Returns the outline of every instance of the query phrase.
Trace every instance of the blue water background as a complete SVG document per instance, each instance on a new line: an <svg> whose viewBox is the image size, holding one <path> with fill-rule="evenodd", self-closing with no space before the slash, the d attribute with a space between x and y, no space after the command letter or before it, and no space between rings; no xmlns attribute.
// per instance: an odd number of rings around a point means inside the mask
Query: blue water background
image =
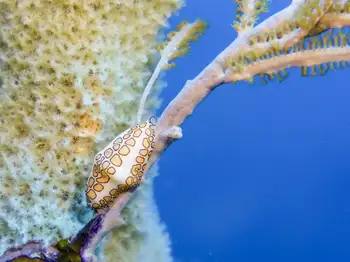
<svg viewBox="0 0 350 262"><path fill-rule="evenodd" d="M208 98L196 108L193 114L182 126L184 137L163 154L160 163L160 174L155 183L155 194L161 217L166 224L172 240L173 254L177 262L201 262L300 261L335 262L350 261L350 88L349 81L350 69L331 72L322 77L301 77L298 69L292 69L286 81L281 84L276 81L264 86L259 82L252 86L245 82L224 85L212 92ZM205 20L211 25L199 42L192 45L191 53L176 61L177 67L166 74L167 87L162 94L164 101L160 112L179 92L186 80L194 78L213 58L235 39L236 34L231 25L234 19L235 5L232 0L207 1L199 0L187 0L187 5L170 21L173 27L183 19L194 20L198 17ZM272 0L269 11L263 19L288 5L290 0Z"/></svg>

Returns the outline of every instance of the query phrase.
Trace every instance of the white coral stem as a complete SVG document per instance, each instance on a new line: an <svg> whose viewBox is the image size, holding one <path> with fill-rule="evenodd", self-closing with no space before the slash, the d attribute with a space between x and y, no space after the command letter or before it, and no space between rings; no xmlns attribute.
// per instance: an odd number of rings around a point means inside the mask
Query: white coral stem
<svg viewBox="0 0 350 262"><path fill-rule="evenodd" d="M342 14L335 14L329 13L331 14L325 14L320 20L319 24L328 28L340 28L348 26L350 26L350 14L346 13Z"/></svg>
<svg viewBox="0 0 350 262"><path fill-rule="evenodd" d="M150 93L151 89L153 86L163 67L167 65L170 58L177 50L179 45L183 39L187 36L189 32L195 25L195 23L191 23L193 24L187 24L181 28L182 29L175 34L175 35L167 45L163 51L160 59L154 71L145 88L140 101L136 122L139 123L141 122L143 112L144 112L145 103L147 98Z"/></svg>
<svg viewBox="0 0 350 262"><path fill-rule="evenodd" d="M264 21L246 33L241 35L234 41L213 60L195 79L188 81L184 87L176 97L171 102L165 110L158 121L157 128L157 136L156 140L158 151L152 156L153 162L157 159L162 151L168 144L167 142L168 138L163 132L174 126L180 126L185 119L190 115L198 104L216 87L225 82L227 67L226 62L228 58L254 50L257 46L252 47L249 43L249 37L257 34L263 32L267 33L276 31L281 25L294 20L295 14L307 1L305 0L294 1L287 7ZM264 42L259 45L257 49L265 50L269 49L273 44L277 44L282 48L290 46L304 37L308 32L302 29L296 29L280 39L273 40L272 42ZM326 0L322 3L325 4Z"/></svg>

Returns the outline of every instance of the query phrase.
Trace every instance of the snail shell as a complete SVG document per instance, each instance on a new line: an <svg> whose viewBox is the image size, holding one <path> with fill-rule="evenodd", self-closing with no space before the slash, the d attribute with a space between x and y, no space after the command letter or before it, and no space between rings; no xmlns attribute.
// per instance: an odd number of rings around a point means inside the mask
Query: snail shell
<svg viewBox="0 0 350 262"><path fill-rule="evenodd" d="M118 136L95 156L92 170L87 182L86 195L89 205L94 209L109 208L115 199L122 193L136 189L142 181L144 175L144 171L151 156L154 146L156 118L152 117L146 121L138 125L133 126L126 130Z"/></svg>

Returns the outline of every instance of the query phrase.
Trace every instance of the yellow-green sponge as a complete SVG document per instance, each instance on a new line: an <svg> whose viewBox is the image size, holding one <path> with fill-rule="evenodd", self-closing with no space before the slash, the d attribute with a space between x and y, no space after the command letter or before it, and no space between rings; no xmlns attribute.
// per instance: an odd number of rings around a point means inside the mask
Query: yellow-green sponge
<svg viewBox="0 0 350 262"><path fill-rule="evenodd" d="M151 72L149 59L153 52L159 29L166 25L168 17L182 4L179 0L0 0L0 233L0 255L9 247L14 247L32 240L41 240L48 244L70 236L77 232L92 215L85 202L84 187L95 153L134 121L140 96ZM163 234L156 213L151 216L145 216L142 225L148 228L138 229L134 232L146 232L152 236L152 229L161 242L167 243L167 237ZM119 233L117 242L131 242L138 247L132 251L142 250L143 237L128 238ZM145 115L149 115L160 102L154 93L147 105L148 110ZM142 204L133 203L136 208L152 205L152 197L146 198L135 198L134 203L141 200ZM128 249L124 247L125 257L130 257ZM129 225L135 229L139 225Z"/></svg>

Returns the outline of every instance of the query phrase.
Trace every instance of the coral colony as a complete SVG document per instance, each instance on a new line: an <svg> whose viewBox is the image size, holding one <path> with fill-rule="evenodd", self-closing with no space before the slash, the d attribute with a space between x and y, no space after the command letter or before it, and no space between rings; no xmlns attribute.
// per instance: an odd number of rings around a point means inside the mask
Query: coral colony
<svg viewBox="0 0 350 262"><path fill-rule="evenodd" d="M86 202L85 192L87 180L93 165L94 156L119 134L134 124L141 96L153 70L156 51L155 46L161 28L167 25L167 19L183 4L178 0L162 0L142 1L120 0L0 0L0 149L0 236L0 257L9 248L15 248L34 241L49 246L63 239L71 238L92 218L93 212ZM148 180L134 195L133 199L123 213L128 224L122 230L112 231L98 250L105 255L102 261L134 260L139 256L147 257L151 262L155 254L165 261L170 261L169 239L159 219L152 195L152 179ZM158 82L147 100L143 121L154 113L160 102L158 94L164 83ZM148 174L151 178L157 173L155 169ZM158 239L153 245L149 239Z"/></svg>
<svg viewBox="0 0 350 262"><path fill-rule="evenodd" d="M260 78L262 82L278 79L284 81L289 67L299 67L303 76L323 75L332 70L346 67L350 58L350 38L346 28L350 25L350 1L312 0L294 0L284 9L256 25L260 13L267 11L268 2L263 0L236 0L237 14L233 27L238 34L237 38L192 80L188 80L180 92L162 113L157 121L152 115L159 102L157 95L161 85L156 81L161 70L172 68L175 64L170 61L188 52L190 40L196 40L207 26L200 20L191 23L183 22L161 43L157 42L158 32L170 16L182 3L176 0L100 0L91 1L59 0L23 1L1 0L0 5L0 86L1 178L0 205L0 262L9 261L21 257L38 257L47 261L126 261L161 262L172 261L168 236L159 220L152 194L152 179L156 169L150 169L165 149L182 136L181 124L213 89L225 83L234 83L244 80L251 82ZM153 50L159 51L160 58L155 60Z"/></svg>

